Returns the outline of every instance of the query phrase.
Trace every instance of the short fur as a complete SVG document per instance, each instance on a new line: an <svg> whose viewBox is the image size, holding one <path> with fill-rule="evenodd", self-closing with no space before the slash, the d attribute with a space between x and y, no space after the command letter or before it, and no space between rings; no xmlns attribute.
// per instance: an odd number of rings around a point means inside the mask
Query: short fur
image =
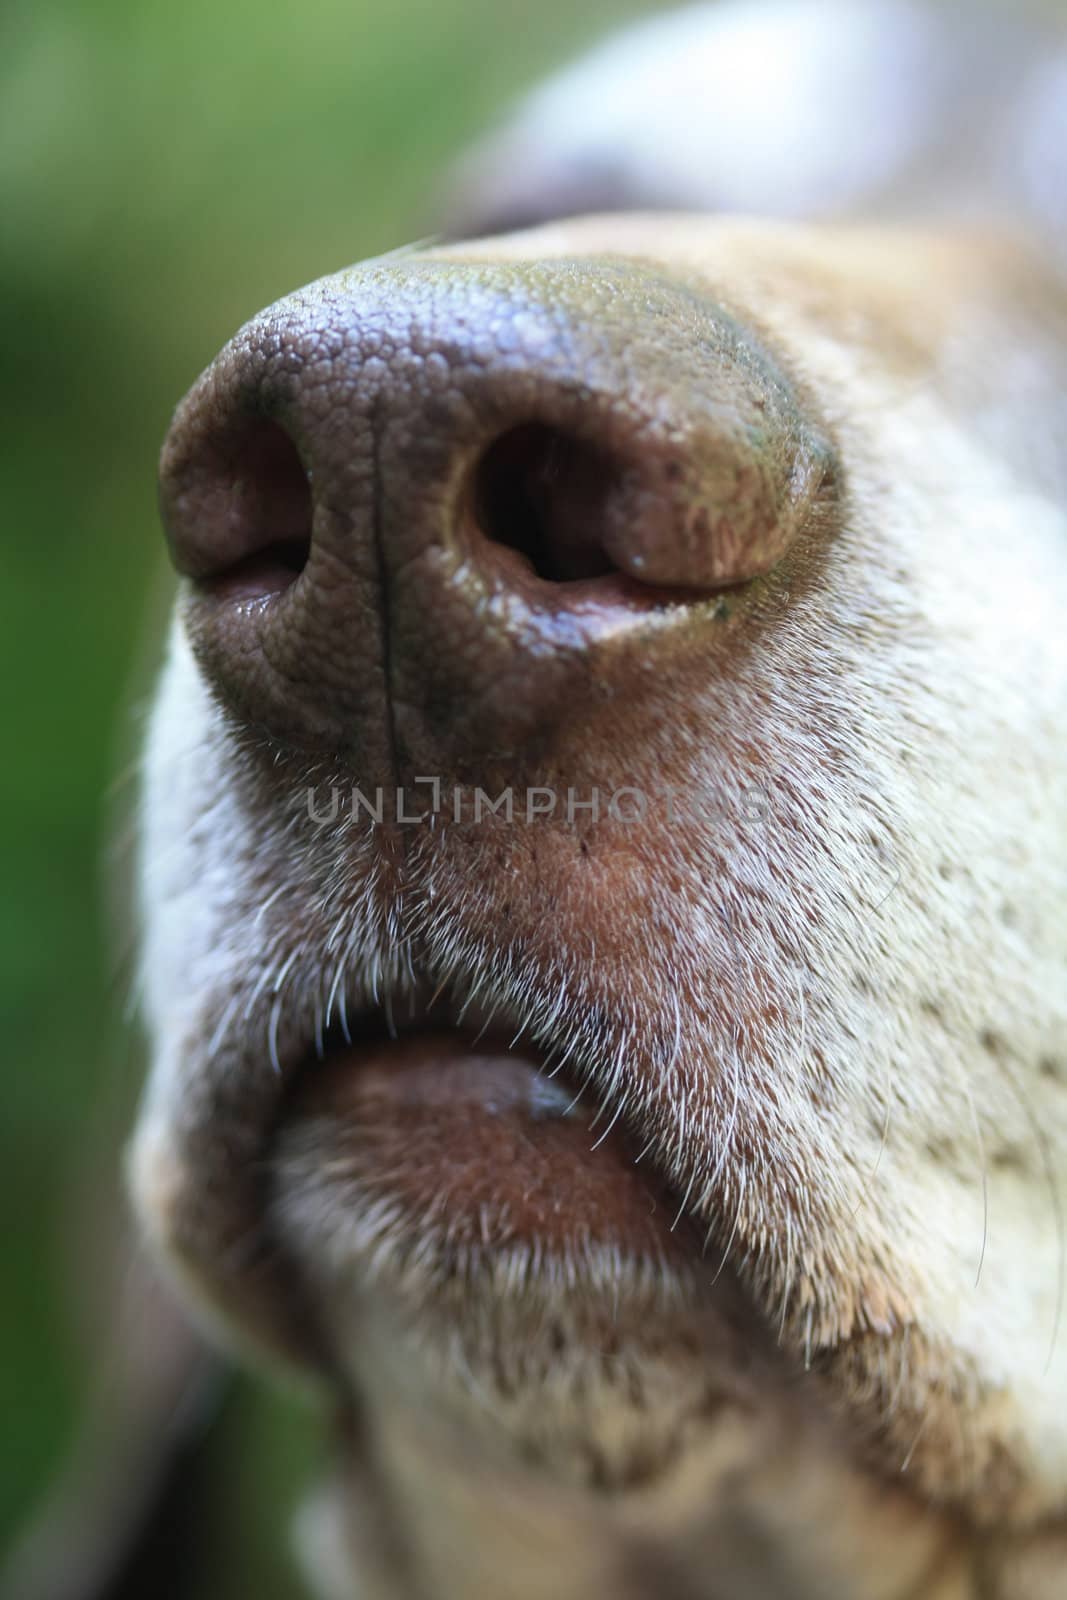
<svg viewBox="0 0 1067 1600"><path fill-rule="evenodd" d="M1067 1183L1067 772L1061 723L1067 702L1067 286L1045 254L1009 236L964 229L912 232L647 213L579 220L426 252L380 271L435 273L439 263L626 262L705 292L764 339L826 424L841 468L833 506L663 670L624 664L618 695L496 773L513 785L543 782L546 763L577 787L667 784L714 800L714 818L681 828L588 821L574 827L421 830L395 851L369 830L314 822L303 805L307 786L354 781L344 764L242 726L205 676L178 611L149 741L143 832L145 1004L156 1058L132 1158L134 1193L146 1229L198 1299L243 1337L323 1375L345 1415L342 1484L301 1526L329 1589L369 1596L671 1595L1040 1600L1060 1592L1067 1468L1064 1187ZM632 1131L707 1251L648 1270L609 1252L584 1259L464 1256L457 1289L454 1241L381 1204L346 1143L344 1117L316 1107L274 1136L282 1085L330 1022L431 987L519 1027ZM324 290L359 296L358 271Z"/></svg>

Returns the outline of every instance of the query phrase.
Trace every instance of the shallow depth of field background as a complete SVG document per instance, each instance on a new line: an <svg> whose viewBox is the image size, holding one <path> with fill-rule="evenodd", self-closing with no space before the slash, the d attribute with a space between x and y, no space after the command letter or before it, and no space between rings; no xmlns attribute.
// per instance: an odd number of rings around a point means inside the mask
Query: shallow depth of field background
<svg viewBox="0 0 1067 1600"><path fill-rule="evenodd" d="M174 404L223 342L261 306L303 282L432 231L436 174L505 108L516 91L626 16L663 7L663 0L295 0L6 0L0 7L0 361L4 403L0 442L0 669L5 709L0 758L0 1202L3 1290L0 1306L0 1559L55 1475L91 1386L115 1293L122 1150L144 1068L143 1041L125 1013L133 977L126 896L137 743L171 594L155 512L154 462ZM200 1506L196 1600L286 1600L301 1593L288 1554L288 1516L321 1455L316 1430L300 1406L241 1379L220 1409ZM1066 0L1032 1L1062 16Z"/></svg>
<svg viewBox="0 0 1067 1600"><path fill-rule="evenodd" d="M528 82L641 0L307 0L281 8L249 0L9 0L0 10L0 349L5 407L0 439L0 643L5 700L0 801L4 861L0 916L3 1099L0 1105L0 1214L3 1218L3 1310L0 1316L0 1555L55 1471L89 1382L87 1349L107 1323L121 1146L143 1067L142 1041L121 1016L132 975L121 913L122 834L139 718L158 652L169 587L155 513L154 462L173 405L223 341L265 303L307 280L428 232L436 172ZM317 1447L300 1409L242 1384L222 1415L213 1480L211 1557L198 1600L298 1593L286 1553L286 1516Z"/></svg>

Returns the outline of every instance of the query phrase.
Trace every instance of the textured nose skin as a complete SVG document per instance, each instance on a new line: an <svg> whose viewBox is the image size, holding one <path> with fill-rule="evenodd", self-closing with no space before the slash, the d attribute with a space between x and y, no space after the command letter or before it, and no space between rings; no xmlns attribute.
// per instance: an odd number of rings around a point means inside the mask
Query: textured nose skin
<svg viewBox="0 0 1067 1600"><path fill-rule="evenodd" d="M191 578L186 614L194 645L221 699L242 719L284 741L341 755L369 778L387 782L411 767L454 772L485 757L505 757L582 702L619 692L628 660L654 638L692 638L692 624L720 590L766 574L826 500L834 454L821 428L763 345L706 295L633 262L618 260L471 263L421 257L345 271L281 302L251 322L221 354L181 405L163 451L161 493L164 522L178 569Z"/></svg>

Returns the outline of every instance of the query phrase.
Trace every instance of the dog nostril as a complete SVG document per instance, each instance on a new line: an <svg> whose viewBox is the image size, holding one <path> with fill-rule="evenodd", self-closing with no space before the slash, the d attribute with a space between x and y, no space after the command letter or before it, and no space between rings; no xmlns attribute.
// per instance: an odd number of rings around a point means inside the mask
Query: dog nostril
<svg viewBox="0 0 1067 1600"><path fill-rule="evenodd" d="M179 442L169 466L165 454L163 510L178 568L213 589L245 600L286 590L305 567L310 553L312 522L311 484L294 442L282 426L270 418L244 416L207 438L201 435L183 448Z"/></svg>
<svg viewBox="0 0 1067 1600"><path fill-rule="evenodd" d="M228 531L240 553L220 571L209 575L216 581L241 590L242 595L275 593L289 586L307 563L311 545L312 504L310 482L293 441L279 424L270 419L255 419L237 442L229 466L229 483L220 485L222 494L228 494Z"/></svg>
<svg viewBox="0 0 1067 1600"><path fill-rule="evenodd" d="M473 490L474 521L481 534L492 543L511 548L525 557L540 578L559 583L602 576L617 570L601 542L608 509L618 484L618 469L606 452L560 429L533 423L516 426L493 441L475 466Z"/></svg>

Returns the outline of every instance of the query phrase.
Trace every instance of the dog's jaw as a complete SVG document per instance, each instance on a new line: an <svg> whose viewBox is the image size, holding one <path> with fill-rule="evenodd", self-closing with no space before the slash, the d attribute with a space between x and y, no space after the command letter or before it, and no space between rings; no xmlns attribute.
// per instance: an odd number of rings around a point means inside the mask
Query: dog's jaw
<svg viewBox="0 0 1067 1600"><path fill-rule="evenodd" d="M707 283L770 333L830 416L846 472L844 521L833 540L802 551L742 606L710 679L667 684L626 704L625 728L604 718L593 753L561 752L568 784L617 788L640 778L716 797L712 825L608 830L585 856L573 831L550 830L531 871L528 835L501 827L420 835L398 881L367 832L311 823L306 787L339 775L262 753L214 704L178 624L150 738L144 841L146 1007L157 1059L133 1159L135 1192L149 1231L210 1302L276 1349L336 1366L338 1329L313 1309L331 1281L320 1234L293 1218L294 1169L275 1167L276 1216L289 1216L288 1252L265 1233L264 1142L282 1078L307 1056L331 994L354 1013L403 979L414 950L428 973L519 1015L533 1038L569 1049L574 1067L648 1142L648 1159L711 1242L709 1278L725 1254L774 1344L840 1397L856 1436L930 1501L1009 1523L1058 1509L1067 1494L1067 1339L1060 1329L1064 1230L1058 1202L1067 1135L1061 770L1052 759L1066 682L1059 623L1067 597L1062 471L1033 424L1053 417L1067 387L1041 320L1064 309L1032 263L997 251L717 223L628 220L544 230L467 255L652 254ZM908 310L920 281L929 324L917 331ZM387 1293L373 1315L396 1329ZM753 820L753 784L767 807Z"/></svg>

